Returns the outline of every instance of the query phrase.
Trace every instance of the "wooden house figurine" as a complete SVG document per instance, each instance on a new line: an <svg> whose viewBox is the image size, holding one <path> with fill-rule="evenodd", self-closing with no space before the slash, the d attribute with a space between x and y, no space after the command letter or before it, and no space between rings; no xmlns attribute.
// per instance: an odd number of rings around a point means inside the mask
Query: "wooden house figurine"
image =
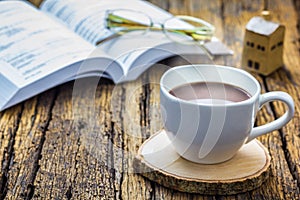
<svg viewBox="0 0 300 200"><path fill-rule="evenodd" d="M246 30L243 44L242 61L242 68L248 70L257 72L264 75L268 75L277 69L283 66L283 45L285 28L284 26L274 22L268 21L261 17L253 17L246 26Z"/></svg>

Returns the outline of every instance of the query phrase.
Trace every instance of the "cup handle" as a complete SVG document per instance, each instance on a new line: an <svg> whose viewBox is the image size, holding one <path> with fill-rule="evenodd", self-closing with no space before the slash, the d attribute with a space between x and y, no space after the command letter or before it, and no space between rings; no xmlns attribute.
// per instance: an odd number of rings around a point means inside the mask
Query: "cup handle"
<svg viewBox="0 0 300 200"><path fill-rule="evenodd" d="M278 91L274 91L276 92L270 92L260 95L259 104L259 108L260 108L266 103L272 101L276 101L276 100L284 102L287 106L288 108L286 112L282 116L275 120L267 124L256 127L254 127L249 136L246 143L250 142L252 140L257 137L273 131L279 129L290 121L294 114L294 102L291 96L288 94L284 92Z"/></svg>

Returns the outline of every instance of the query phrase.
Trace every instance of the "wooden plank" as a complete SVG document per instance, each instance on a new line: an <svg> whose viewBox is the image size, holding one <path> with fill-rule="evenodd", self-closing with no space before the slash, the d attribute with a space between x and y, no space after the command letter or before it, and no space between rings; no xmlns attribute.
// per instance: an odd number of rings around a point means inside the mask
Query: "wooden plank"
<svg viewBox="0 0 300 200"><path fill-rule="evenodd" d="M293 119L284 127L280 130L280 134L283 142L282 147L285 151L284 152L285 157L288 161L289 169L295 180L299 183L300 181L300 162L299 164L300 156L300 151L299 153L300 145L300 137L299 133L300 127L299 128L300 123L299 118L300 108L299 110L300 103L296 99L300 99L299 92L299 86L292 86L292 84L284 72L280 71L272 76L276 76L277 80L275 81L270 77L268 80L268 89L272 91L277 90L285 91L292 95L292 96L295 101L295 115ZM283 104L275 101L272 105L272 109L276 114L276 118L280 117L285 112L286 108ZM282 85L278 85L278 80L281 80L287 84Z"/></svg>
<svg viewBox="0 0 300 200"><path fill-rule="evenodd" d="M122 199L152 199L152 191L151 184L144 179L135 172L133 168L133 160L139 147L143 141L147 138L147 132L146 128L147 124L147 113L148 105L146 104L148 96L148 93L146 88L147 82L147 75L145 72L140 78L135 81L123 84L119 86L123 88L124 92L123 101L124 105L119 116L118 120L122 121L123 125L124 148L123 169L122 191L121 196Z"/></svg>
<svg viewBox="0 0 300 200"><path fill-rule="evenodd" d="M250 194L252 195L260 197L264 196L268 196L272 199L297 199L299 195L297 185L296 185L288 167L288 163L285 158L281 135L279 131L273 131L273 132L263 136L259 137L259 139L268 149L272 158L271 165L272 175L268 182L259 189ZM274 114L269 103L262 108L258 114L257 119L257 125L265 124L275 119ZM263 84L262 93L267 92ZM256 78L261 82L264 81L259 77Z"/></svg>
<svg viewBox="0 0 300 200"><path fill-rule="evenodd" d="M263 185L260 189L250 192L251 196L254 196L261 199L264 195L271 199L289 199L298 198L298 189L288 168L288 163L285 159L284 153L284 149L282 149L281 137L278 131L276 131L270 134L259 138L268 148L272 157L272 169L274 177L271 177L267 184ZM225 25L224 36L225 40L229 42L230 46L236 53L232 60L228 60L227 63L234 66L239 67L241 56L242 45L244 28L249 19L253 16L259 15L261 9L254 4L251 4L247 1L227 1L224 4L223 13ZM258 119L257 124L262 124L274 120L274 115L272 111L271 107L267 106L262 109L257 118ZM265 81L258 76L256 76L263 87ZM243 6L247 6L247 11L242 12ZM280 5L285 3L283 1L279 4L274 5ZM263 90L264 93L264 87Z"/></svg>
<svg viewBox="0 0 300 200"><path fill-rule="evenodd" d="M111 139L111 120L107 118L106 113L108 113L106 103L110 90L108 85L103 84L95 94L98 79L85 79L74 85L73 92L71 89L73 83L62 86L60 92L53 110L53 117L46 135L40 166L35 182L36 187L34 197L47 199L56 198L62 199L66 198L87 199L104 196L108 198L115 198L117 194L114 189L113 171L108 165L111 154L109 143ZM93 101L94 99L100 101ZM82 87L79 87L80 83Z"/></svg>
<svg viewBox="0 0 300 200"><path fill-rule="evenodd" d="M282 138L283 143L284 155L287 160L290 172L297 181L300 182L300 167L299 163L300 157L299 147L300 149L299 124L299 112L300 114L299 105L299 98L300 100L299 91L299 87L300 81L298 78L300 74L299 71L300 65L299 52L300 44L296 40L300 37L297 29L296 20L290 20L293 19L297 19L297 15L292 1L291 2L287 2L282 6L276 8L276 12L285 13L285 15L275 15L273 20L281 21L285 25L286 29L284 44L284 60L285 66L277 72L266 78L267 88L270 91L278 90L287 92L292 96L295 102L295 116L288 125L284 127L280 130L280 134ZM275 101L272 105L272 108L277 118L285 112L285 108L283 104ZM278 4L283 2L279 1L275 1Z"/></svg>
<svg viewBox="0 0 300 200"><path fill-rule="evenodd" d="M14 159L14 148L16 133L19 127L20 119L20 117L22 113L22 105L19 105L0 113L0 122L0 156L1 160L0 165L0 199L3 199L6 195L8 191L7 182L9 178L9 172L10 166L12 162Z"/></svg>
<svg viewBox="0 0 300 200"><path fill-rule="evenodd" d="M12 112L15 116L20 118L17 123L16 120L14 125L18 127L14 138L9 139L12 144L13 142L12 156L9 165L9 169L7 177L6 189L7 191L6 198L10 199L27 198L31 198L34 191L34 186L33 182L35 178L38 167L38 162L40 158L40 152L43 146L44 139L44 135L51 117L50 112L53 100L55 97L55 89L41 95L26 102L23 107L22 115ZM18 111L21 106L20 105L11 109ZM13 132L7 131L8 133Z"/></svg>
<svg viewBox="0 0 300 200"><path fill-rule="evenodd" d="M35 181L36 186L34 197L41 198L73 198L77 199L96 198L131 198L135 196L138 199L145 199L149 198L151 189L150 184L145 184L143 178L133 173L131 163L137 149L143 138L142 135L141 123L143 123L142 114L139 114L143 103L140 99L143 94L143 86L135 82L117 86L110 84L99 85L96 95L94 96L92 83L80 83L83 89L75 98L70 89L70 85L66 85L61 88L62 93L57 97L57 102L64 102L64 104L56 104L53 110L53 118L49 126L49 131L47 132L40 162L40 168ZM93 105L91 98L95 98L95 105Z"/></svg>
<svg viewBox="0 0 300 200"><path fill-rule="evenodd" d="M276 0L271 8L274 8L274 13L272 20L281 22L286 28L284 44L284 60L285 66L277 72L266 78L267 90L272 91L278 90L287 92L292 96L295 102L295 116L288 125L284 127L280 130L280 134L282 142L282 147L284 151L284 156L287 161L289 171L295 180L300 184L300 166L299 162L300 158L300 151L299 120L300 107L299 101L300 97L299 95L300 73L300 65L299 52L300 46L299 41L299 30L297 30L297 18L299 18L299 14L295 9L294 1L288 1ZM282 103L274 102L272 105L273 112L276 113L276 119L285 112L285 108ZM299 186L298 188L297 194L299 194ZM282 5L280 6L273 6L275 5ZM276 13L283 13L281 14L275 14Z"/></svg>

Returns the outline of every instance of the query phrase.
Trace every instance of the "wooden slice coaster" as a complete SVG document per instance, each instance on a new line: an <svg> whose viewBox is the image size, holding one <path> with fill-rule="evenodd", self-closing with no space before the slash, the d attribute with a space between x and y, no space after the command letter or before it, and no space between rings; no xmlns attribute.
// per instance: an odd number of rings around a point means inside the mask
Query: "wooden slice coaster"
<svg viewBox="0 0 300 200"><path fill-rule="evenodd" d="M134 168L145 177L162 185L179 191L212 195L216 195L235 194L252 190L258 187L269 177L270 169L270 157L268 151L258 140L254 140L243 146L231 160L218 164L208 165L191 162L179 156L173 148L164 130L162 130L151 137L143 143L134 161Z"/></svg>

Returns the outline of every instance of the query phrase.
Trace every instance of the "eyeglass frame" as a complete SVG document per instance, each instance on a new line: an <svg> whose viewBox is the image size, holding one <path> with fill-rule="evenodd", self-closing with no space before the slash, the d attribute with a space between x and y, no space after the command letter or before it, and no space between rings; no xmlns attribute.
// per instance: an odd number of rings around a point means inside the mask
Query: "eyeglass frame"
<svg viewBox="0 0 300 200"><path fill-rule="evenodd" d="M111 10L107 10L105 16L105 27L115 33L116 34L112 36L117 38L117 35L123 35L125 33L132 32L130 31L142 30L149 31L147 30L161 31L165 33L168 36L167 32L177 31L181 31L182 32L176 34L183 34L192 38L193 39L192 41L204 42L209 41L213 36L215 31L215 27L211 24L204 20L196 17L185 15L175 15L165 20L161 23L155 23L153 22L153 18L146 13L139 11L128 9L115 9ZM121 20L128 20L133 21L124 17L118 16L111 14L114 12L119 10L122 11L126 11L134 13L138 13L143 15L149 19L150 23L149 25L142 29L125 30L117 31L118 32L112 31L112 27L110 26L109 25L111 19L110 15L112 15L118 17L123 19ZM165 26L166 22L167 22L172 19L176 19L184 21L182 22L189 21L194 22L202 25L204 26L199 27L195 27L191 24L189 25L193 26L193 30L195 34L202 36L200 37L206 37L210 39L202 40L200 39L198 40L190 34L190 35L184 31L188 29L177 29L179 30L171 29L166 29ZM199 31L202 31L202 33L195 33ZM135 23L139 24L139 21Z"/></svg>

